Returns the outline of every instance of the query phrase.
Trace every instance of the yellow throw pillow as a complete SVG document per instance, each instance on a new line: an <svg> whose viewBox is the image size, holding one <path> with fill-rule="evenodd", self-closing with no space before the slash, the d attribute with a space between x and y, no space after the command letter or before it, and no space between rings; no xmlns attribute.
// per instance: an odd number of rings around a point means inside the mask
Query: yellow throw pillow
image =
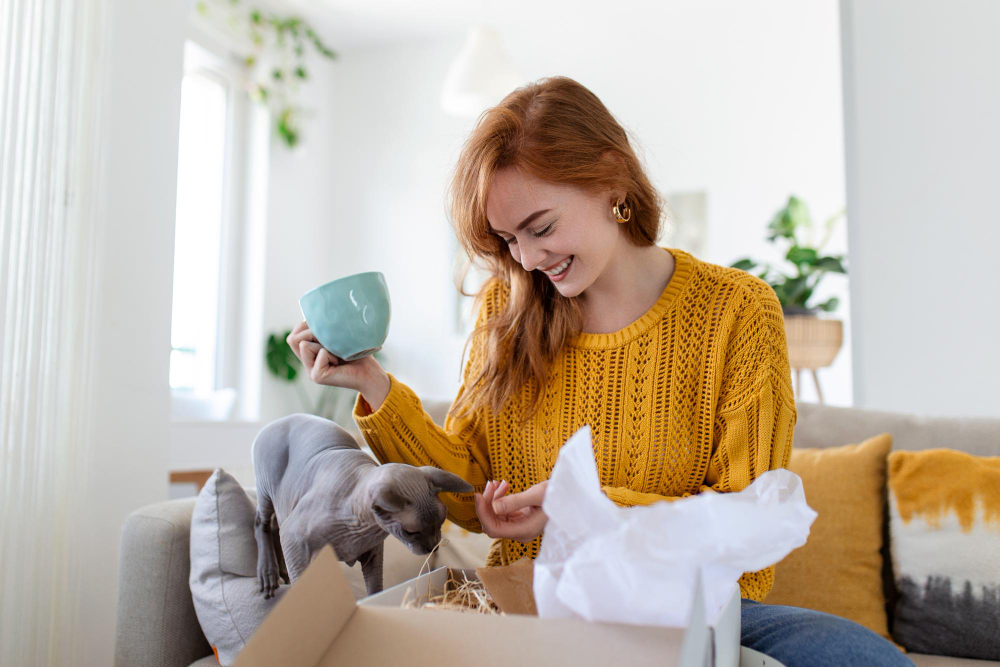
<svg viewBox="0 0 1000 667"><path fill-rule="evenodd" d="M788 468L802 478L807 504L818 513L805 545L794 551L776 565L773 587L763 602L807 608L836 615L854 621L891 640L888 629L883 582L883 516L886 484L887 458L892 446L891 434L883 433L859 443L820 449L793 449Z"/></svg>

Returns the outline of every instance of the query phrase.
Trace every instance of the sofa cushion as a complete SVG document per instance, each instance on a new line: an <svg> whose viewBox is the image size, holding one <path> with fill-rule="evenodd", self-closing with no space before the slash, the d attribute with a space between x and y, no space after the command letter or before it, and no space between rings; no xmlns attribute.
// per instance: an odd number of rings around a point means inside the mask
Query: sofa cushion
<svg viewBox="0 0 1000 667"><path fill-rule="evenodd" d="M236 479L218 467L203 487L196 501L191 522L189 583L198 620L209 643L216 651L220 665L231 665L250 637L288 588L286 584L280 586L274 597L266 600L260 590L257 575L257 546L254 534L255 505Z"/></svg>
<svg viewBox="0 0 1000 667"><path fill-rule="evenodd" d="M807 543L790 554L775 567L773 587L764 602L802 607L837 615L854 621L889 639L882 579L883 562L881 553L886 469L886 458L892 446L892 438L887 432L859 443L821 449L793 449L788 467L802 478L807 504L819 514L811 528Z"/></svg>
<svg viewBox="0 0 1000 667"><path fill-rule="evenodd" d="M918 452L896 451L889 456L889 500L892 561L899 595L895 608L894 638L908 648L923 653L1000 661L1000 457L978 457L948 448Z"/></svg>

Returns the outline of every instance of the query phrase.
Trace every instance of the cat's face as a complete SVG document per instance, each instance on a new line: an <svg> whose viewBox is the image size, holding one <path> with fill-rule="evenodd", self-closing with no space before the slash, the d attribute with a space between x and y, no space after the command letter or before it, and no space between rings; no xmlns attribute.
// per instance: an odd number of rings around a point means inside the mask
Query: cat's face
<svg viewBox="0 0 1000 667"><path fill-rule="evenodd" d="M386 464L377 482L373 494L372 510L379 525L406 545L416 555L427 555L441 539L441 527L447 516L447 508L437 495L441 492L471 492L474 488L456 475L429 466L417 467L400 464Z"/></svg>

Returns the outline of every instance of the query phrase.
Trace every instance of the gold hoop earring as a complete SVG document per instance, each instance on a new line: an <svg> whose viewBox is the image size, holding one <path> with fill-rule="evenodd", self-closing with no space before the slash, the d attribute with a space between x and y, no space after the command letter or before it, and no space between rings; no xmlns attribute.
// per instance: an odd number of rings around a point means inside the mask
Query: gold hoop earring
<svg viewBox="0 0 1000 667"><path fill-rule="evenodd" d="M624 198L616 203L615 203L612 209L617 222L622 223L628 222L631 217L631 208L624 204Z"/></svg>

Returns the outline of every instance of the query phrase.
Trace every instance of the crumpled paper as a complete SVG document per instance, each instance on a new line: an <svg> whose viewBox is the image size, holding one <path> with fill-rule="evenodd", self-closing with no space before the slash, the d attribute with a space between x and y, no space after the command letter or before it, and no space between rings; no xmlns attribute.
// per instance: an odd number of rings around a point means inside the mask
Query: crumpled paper
<svg viewBox="0 0 1000 667"><path fill-rule="evenodd" d="M740 575L775 564L806 541L816 512L807 506L800 477L786 469L769 470L740 492L722 493L707 491L691 497L629 508L619 507L602 492L591 441L589 424L578 430L561 449L547 486L542 508L548 517L540 551L534 563L533 591L540 618L578 617L594 621L677 627L686 627L693 603L695 579L701 572L707 624L713 624L734 593Z"/></svg>

